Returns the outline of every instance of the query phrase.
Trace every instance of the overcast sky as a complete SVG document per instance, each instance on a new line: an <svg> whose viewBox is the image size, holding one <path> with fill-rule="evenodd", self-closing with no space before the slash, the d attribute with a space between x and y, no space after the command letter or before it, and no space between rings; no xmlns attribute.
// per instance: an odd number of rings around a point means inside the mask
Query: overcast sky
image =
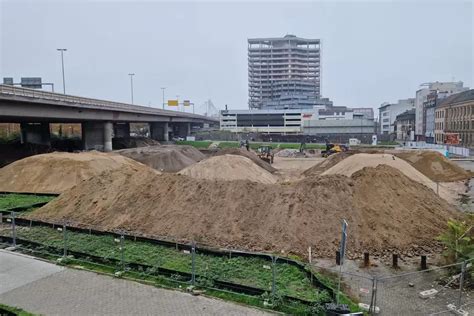
<svg viewBox="0 0 474 316"><path fill-rule="evenodd" d="M322 40L322 94L340 105L377 108L384 101L393 102L401 98L413 97L422 82L461 80L468 86L473 87L473 6L471 1L426 1L280 2L233 2L87 1L42 1L0 0L1 20L0 77L40 76L46 81L55 83L56 90L62 91L60 55L55 48L65 48L66 90L68 94L100 98L126 102L130 102L130 83L128 73L134 72L135 104L161 106L162 98L160 87L166 87L166 98L189 99L199 105L209 98L221 109L226 104L233 109L247 109L247 37L277 37L289 34Z"/></svg>

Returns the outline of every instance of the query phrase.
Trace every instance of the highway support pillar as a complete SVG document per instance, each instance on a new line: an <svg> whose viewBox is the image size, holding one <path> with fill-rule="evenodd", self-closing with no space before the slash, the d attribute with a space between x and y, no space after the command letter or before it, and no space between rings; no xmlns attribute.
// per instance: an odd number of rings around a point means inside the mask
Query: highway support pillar
<svg viewBox="0 0 474 316"><path fill-rule="evenodd" d="M112 151L113 123L108 122L83 122L82 125L82 135L83 149L87 150Z"/></svg>
<svg viewBox="0 0 474 316"><path fill-rule="evenodd" d="M130 137L130 124L128 123L115 123L114 126L114 137L118 137L125 138Z"/></svg>
<svg viewBox="0 0 474 316"><path fill-rule="evenodd" d="M169 127L168 122L151 122L153 123L149 123L150 131L150 137L155 140L162 141L169 141Z"/></svg>
<svg viewBox="0 0 474 316"><path fill-rule="evenodd" d="M50 129L49 123L42 123L20 123L21 131L21 143L28 143L44 145L51 146Z"/></svg>
<svg viewBox="0 0 474 316"><path fill-rule="evenodd" d="M177 136L185 138L191 134L191 123L177 123Z"/></svg>

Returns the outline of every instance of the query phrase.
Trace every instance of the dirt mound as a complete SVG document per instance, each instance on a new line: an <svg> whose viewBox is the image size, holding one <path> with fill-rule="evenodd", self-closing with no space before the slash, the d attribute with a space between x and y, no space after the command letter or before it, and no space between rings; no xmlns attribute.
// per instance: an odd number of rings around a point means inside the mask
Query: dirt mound
<svg viewBox="0 0 474 316"><path fill-rule="evenodd" d="M112 141L113 143L113 148L116 149L136 148L138 147L157 146L161 144L157 141L150 138L144 137L140 137L136 136L138 137L114 137Z"/></svg>
<svg viewBox="0 0 474 316"><path fill-rule="evenodd" d="M262 160L252 151L247 151L246 149L234 148L226 148L228 149L224 149L220 150L213 154L213 156L228 155L238 155L243 156L250 159L256 164L262 168L272 173L276 171L276 169L274 168L268 163Z"/></svg>
<svg viewBox="0 0 474 316"><path fill-rule="evenodd" d="M359 211L358 227L351 226L355 230L354 234L361 236L361 242L367 250L377 252L383 250L389 254L398 250L419 253L436 251L440 245L433 239L446 229L446 223L449 218L456 218L460 216L446 201L439 197L429 188L409 178L402 172L386 165L379 165L375 168L366 167L354 173L351 177L354 183L353 203ZM357 233L359 229L369 231Z"/></svg>
<svg viewBox="0 0 474 316"><path fill-rule="evenodd" d="M119 155L96 152L70 153L57 152L45 154L36 155L14 162L0 169L0 191L17 192L54 193L60 193L70 188L84 180L90 178L103 172L103 171L129 167L135 170L141 170L149 172L151 169L135 161Z"/></svg>
<svg viewBox="0 0 474 316"><path fill-rule="evenodd" d="M126 149L115 151L119 154L140 162L162 172L177 172L205 158L205 155L195 148L191 146L183 145L165 145L161 146L154 146L135 148Z"/></svg>
<svg viewBox="0 0 474 316"><path fill-rule="evenodd" d="M396 156L405 160L415 168L433 181L444 182L450 182L464 180L472 178L473 174L457 165L458 164L452 162L441 154L441 153L433 151L409 151L411 152L395 153Z"/></svg>
<svg viewBox="0 0 474 316"><path fill-rule="evenodd" d="M208 158L196 164L190 166L180 171L179 174L187 175L188 176L199 179L206 179L213 180L217 179L222 180L248 180L254 182L270 184L276 183L276 179L272 174L256 165L253 161L245 157L237 155L221 155Z"/></svg>
<svg viewBox="0 0 474 316"><path fill-rule="evenodd" d="M409 252L414 254L439 251L439 245L433 240L444 229L448 218L457 216L453 209L429 189L407 177L395 169L383 165L375 168L363 168L350 178L340 175L308 177L301 181L285 185L273 185L242 181L196 180L186 176L170 174L155 175L141 171L123 170L108 171L98 177L92 178L66 192L45 206L27 215L31 218L49 221L68 219L86 226L94 226L109 230L117 228L122 228L149 236L159 236L184 241L196 240L200 243L215 246L262 251L293 253L305 257L308 246L312 246L316 255L332 257L339 244L341 220L345 218L349 222L348 256L355 257L368 250L374 254L396 249L399 253Z"/></svg>
<svg viewBox="0 0 474 316"><path fill-rule="evenodd" d="M278 151L275 155L279 157L292 158L298 158L305 157L304 153L302 153L297 149L285 149Z"/></svg>
<svg viewBox="0 0 474 316"><path fill-rule="evenodd" d="M343 152L335 154L332 155L327 158L321 162L303 172L304 176L314 176L322 174L325 171L338 163L353 154L353 152L349 151L345 152Z"/></svg>

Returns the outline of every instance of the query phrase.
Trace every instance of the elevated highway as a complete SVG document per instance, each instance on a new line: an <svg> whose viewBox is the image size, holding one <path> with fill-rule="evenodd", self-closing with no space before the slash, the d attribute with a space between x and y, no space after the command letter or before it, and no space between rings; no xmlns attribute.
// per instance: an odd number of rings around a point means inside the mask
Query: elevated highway
<svg viewBox="0 0 474 316"><path fill-rule="evenodd" d="M189 135L192 128L205 125L214 126L219 124L219 119L188 113L160 109L117 102L67 95L38 90L15 87L7 85L0 85L0 122L11 123L20 123L22 131L22 140L26 142L48 144L50 140L49 123L81 123L84 149L112 150L112 137L117 136L121 137L128 136L130 132L130 123L149 123L151 138L167 141L170 137L179 136L183 137Z"/></svg>

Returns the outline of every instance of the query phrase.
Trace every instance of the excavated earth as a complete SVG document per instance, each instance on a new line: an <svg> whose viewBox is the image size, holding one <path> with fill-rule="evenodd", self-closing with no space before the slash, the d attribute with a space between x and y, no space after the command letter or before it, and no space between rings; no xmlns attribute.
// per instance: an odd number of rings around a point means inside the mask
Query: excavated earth
<svg viewBox="0 0 474 316"><path fill-rule="evenodd" d="M91 178L72 188L45 206L25 216L30 218L53 222L67 219L86 227L96 227L108 230L123 228L140 234L183 241L194 240L204 245L301 255L305 257L308 246L312 246L313 252L320 257L333 256L340 240L341 219L346 219L349 223L347 252L349 257L359 256L366 250L374 254L388 252L408 253L412 254L440 252L440 245L435 239L445 228L447 219L460 216L456 210L427 187L409 178L399 171L386 165L367 167L355 172L349 177L341 175L309 176L300 181L287 184L265 184L244 180L231 181L215 180L197 180L184 175L151 173L141 169L108 170L97 177Z"/></svg>
<svg viewBox="0 0 474 316"><path fill-rule="evenodd" d="M251 160L257 165L267 171L272 173L276 171L276 169L271 166L268 162L264 161L258 157L256 153L252 151L247 151L246 149L236 148L225 148L227 149L223 149L219 150L213 154L213 156L228 155L238 155L243 156Z"/></svg>
<svg viewBox="0 0 474 316"><path fill-rule="evenodd" d="M179 172L179 174L186 175L198 179L221 180L246 180L254 182L269 184L276 183L277 179L269 172L253 163L253 161L243 156L237 155L222 155L218 156L214 156L187 167Z"/></svg>
<svg viewBox="0 0 474 316"><path fill-rule="evenodd" d="M187 145L161 145L159 146L153 146L134 148L124 149L116 151L115 152L123 156L133 159L162 172L177 172L195 163L204 159L205 155L195 148Z"/></svg>
<svg viewBox="0 0 474 316"><path fill-rule="evenodd" d="M107 170L124 169L140 170L143 172L150 172L149 168L136 161L116 154L92 151L77 153L56 152L32 156L14 162L0 169L0 191L11 192L54 193L60 193L82 182L82 181L98 175Z"/></svg>
<svg viewBox="0 0 474 316"><path fill-rule="evenodd" d="M426 176L434 181L443 182L451 182L465 180L472 178L474 174L464 169L455 163L454 163L438 152L434 151L409 151L407 152L395 153L396 156L405 160L415 168Z"/></svg>

